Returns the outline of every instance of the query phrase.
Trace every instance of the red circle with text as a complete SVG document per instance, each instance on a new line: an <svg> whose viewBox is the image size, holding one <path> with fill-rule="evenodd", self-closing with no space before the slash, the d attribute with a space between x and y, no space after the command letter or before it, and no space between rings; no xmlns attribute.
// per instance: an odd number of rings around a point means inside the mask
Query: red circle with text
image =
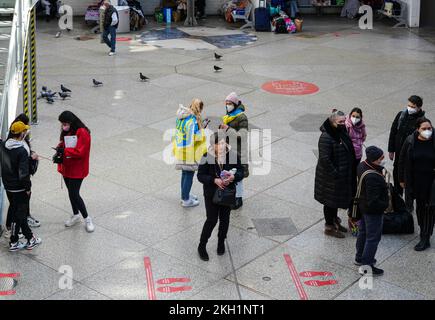
<svg viewBox="0 0 435 320"><path fill-rule="evenodd" d="M119 37L115 39L118 41L129 41L133 39L130 37Z"/></svg>
<svg viewBox="0 0 435 320"><path fill-rule="evenodd" d="M289 95L304 95L316 93L320 88L314 84L306 82L301 81L287 80L279 80L277 81L271 81L266 83L262 85L262 89L266 91L274 94Z"/></svg>

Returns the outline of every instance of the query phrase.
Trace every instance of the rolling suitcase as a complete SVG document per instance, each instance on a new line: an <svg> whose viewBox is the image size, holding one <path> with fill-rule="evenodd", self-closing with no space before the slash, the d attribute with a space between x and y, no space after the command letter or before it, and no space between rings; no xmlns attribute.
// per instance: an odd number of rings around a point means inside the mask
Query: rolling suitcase
<svg viewBox="0 0 435 320"><path fill-rule="evenodd" d="M255 9L254 13L255 17L255 30L258 31L271 31L270 14L270 9L267 8L265 4L265 0L261 1L260 2L260 7Z"/></svg>

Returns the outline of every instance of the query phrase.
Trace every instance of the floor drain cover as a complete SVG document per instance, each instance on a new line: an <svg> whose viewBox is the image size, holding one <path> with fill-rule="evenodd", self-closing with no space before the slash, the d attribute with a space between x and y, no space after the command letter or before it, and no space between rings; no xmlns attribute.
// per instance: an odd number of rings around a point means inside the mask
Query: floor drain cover
<svg viewBox="0 0 435 320"><path fill-rule="evenodd" d="M17 284L17 281L14 279L8 277L6 278L0 278L0 292L9 291L13 289L14 289Z"/></svg>
<svg viewBox="0 0 435 320"><path fill-rule="evenodd" d="M268 218L264 219L252 219L253 224L254 224L257 231L260 236L274 236L289 235L293 235L298 233L297 229L290 218Z"/></svg>

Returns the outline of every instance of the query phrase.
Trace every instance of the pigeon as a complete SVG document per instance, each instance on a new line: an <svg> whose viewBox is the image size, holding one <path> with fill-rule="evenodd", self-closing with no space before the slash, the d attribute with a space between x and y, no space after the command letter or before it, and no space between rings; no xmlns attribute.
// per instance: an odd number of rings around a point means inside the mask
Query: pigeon
<svg viewBox="0 0 435 320"><path fill-rule="evenodd" d="M46 86L42 86L42 92L46 92L47 91L47 87Z"/></svg>
<svg viewBox="0 0 435 320"><path fill-rule="evenodd" d="M222 55L218 55L217 53L214 53L214 56L216 60L220 60L221 57L222 59Z"/></svg>
<svg viewBox="0 0 435 320"><path fill-rule="evenodd" d="M59 96L64 100L66 99L64 98L70 97L70 94L67 92L59 92Z"/></svg>
<svg viewBox="0 0 435 320"><path fill-rule="evenodd" d="M140 77L141 81L145 81L149 80L149 78L145 76L141 73L140 72Z"/></svg>
<svg viewBox="0 0 435 320"><path fill-rule="evenodd" d="M93 82L94 86L99 86L103 85L103 83L98 81L94 79L93 78Z"/></svg>
<svg viewBox="0 0 435 320"><path fill-rule="evenodd" d="M66 93L64 92L71 92L69 93L73 92L69 89L65 87L61 84L61 88L62 92Z"/></svg>
<svg viewBox="0 0 435 320"><path fill-rule="evenodd" d="M47 98L54 98L52 97L56 96L57 92L53 92L50 90L46 92L45 95Z"/></svg>
<svg viewBox="0 0 435 320"><path fill-rule="evenodd" d="M52 104L54 103L54 101L52 97L46 97L47 103Z"/></svg>
<svg viewBox="0 0 435 320"><path fill-rule="evenodd" d="M214 66L214 70L217 72L222 70L222 68L215 65Z"/></svg>
<svg viewBox="0 0 435 320"><path fill-rule="evenodd" d="M60 37L62 32L60 31L58 31L55 36L55 38L59 38Z"/></svg>

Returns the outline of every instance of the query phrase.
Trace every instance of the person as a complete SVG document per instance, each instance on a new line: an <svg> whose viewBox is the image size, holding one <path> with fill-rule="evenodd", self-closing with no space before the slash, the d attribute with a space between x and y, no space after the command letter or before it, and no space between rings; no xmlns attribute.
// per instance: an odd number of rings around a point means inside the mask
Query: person
<svg viewBox="0 0 435 320"><path fill-rule="evenodd" d="M198 169L198 164L202 157L206 152L206 138L204 132L204 126L201 116L204 106L203 102L199 99L194 99L188 109L181 104L177 112L176 129L173 141L173 153L177 162L176 169L182 171L181 184L181 205L184 207L194 207L199 205L198 196L190 194L195 173Z"/></svg>
<svg viewBox="0 0 435 320"><path fill-rule="evenodd" d="M338 208L348 209L351 202L353 191L356 186L355 157L354 147L345 127L345 114L333 108L333 112L320 128L321 134L318 145L319 156L315 174L315 187L314 194L315 200L323 204L323 208L325 220L325 234L337 238L344 238L347 231L341 224L341 219L338 218Z"/></svg>
<svg viewBox="0 0 435 320"><path fill-rule="evenodd" d="M369 146L366 150L366 160L358 165L358 178L363 179L361 182L361 192L358 206L361 213L361 217L356 244L356 251L355 264L359 266L370 266L372 276L379 276L383 274L383 270L375 267L376 260L375 257L382 234L384 211L388 208L389 204L388 186L382 173L384 168L385 162L384 152L379 148L375 146ZM364 274L360 268L362 274Z"/></svg>
<svg viewBox="0 0 435 320"><path fill-rule="evenodd" d="M345 4L342 9L341 13L341 17L348 17L346 18L352 19L356 18L359 14L359 9L361 5L359 0L347 0Z"/></svg>
<svg viewBox="0 0 435 320"><path fill-rule="evenodd" d="M419 228L420 226L420 240L414 249L417 251L422 251L430 247L430 237L432 237L435 220L435 209L431 201L432 194L435 190L431 190L434 179L435 167L435 140L433 136L433 127L430 120L425 118L419 118L416 123L416 131L408 137L405 141L401 151L399 163L399 180L402 188L405 188L406 192L412 200L416 199L416 212Z"/></svg>
<svg viewBox="0 0 435 320"><path fill-rule="evenodd" d="M39 161L39 155L32 150L30 142L30 130L25 137L24 142L28 147L31 151L30 150L31 156L31 160L30 160L33 165L30 170L31 175L34 175L36 172L37 165ZM31 228L40 227L40 222L30 214L30 206L28 206L29 211L27 215L28 224ZM12 122L12 124L16 122L20 121L24 123L25 125L29 125L30 119L26 114L22 113ZM8 215L6 225L6 229L10 231L11 221L10 223L9 212ZM7 139L11 139L11 132L10 130ZM29 200L30 202L31 193L29 196Z"/></svg>
<svg viewBox="0 0 435 320"><path fill-rule="evenodd" d="M12 124L10 131L10 137L1 146L1 161L2 181L5 188L10 205L9 206L11 225L11 231L9 247L9 251L13 252L24 248L31 250L43 241L39 238L34 236L27 222L27 217L31 187L30 174L30 162L31 156L30 149L24 141L30 127L19 121ZM26 243L20 243L18 234L21 229L27 241Z"/></svg>
<svg viewBox="0 0 435 320"><path fill-rule="evenodd" d="M398 174L398 164L402 147L407 137L415 131L416 123L418 118L424 117L425 113L422 109L423 103L423 99L415 94L408 98L408 103L406 109L399 112L396 116L391 126L388 145L389 157L392 162L393 160L393 176L394 186L398 194L402 196L403 194L403 189L400 185ZM412 212L413 210L413 203L405 193L405 200L408 210Z"/></svg>
<svg viewBox="0 0 435 320"><path fill-rule="evenodd" d="M206 4L206 0L195 0L195 8L197 8L196 15L198 19L204 19L206 17L205 10Z"/></svg>
<svg viewBox="0 0 435 320"><path fill-rule="evenodd" d="M361 162L363 145L366 140L367 136L366 131L366 127L364 123L363 118L362 110L359 108L353 108L350 113L346 118L345 124L348 131L349 137L351 138L352 142L355 152L356 160L355 165L357 166Z"/></svg>
<svg viewBox="0 0 435 320"><path fill-rule="evenodd" d="M206 248L207 243L218 221L219 222L217 254L222 256L225 252L225 241L229 227L231 207L216 204L212 201L217 189L235 188L234 184L242 181L244 174L244 169L236 152L232 152L229 143L229 137L221 131L213 134L211 138L211 144L206 155L204 155L198 170L198 180L203 184L204 198L207 217L203 227L198 248L199 257L204 261L208 261L209 257Z"/></svg>
<svg viewBox="0 0 435 320"><path fill-rule="evenodd" d="M225 99L226 109L226 115L222 119L224 123L220 125L220 129L225 130L230 137L232 142L236 143L237 147L237 152L241 160L244 167L244 178L247 178L249 174L249 167L247 158L248 148L248 119L245 113L245 107L235 92L231 92ZM237 185L236 204L234 209L237 209L243 206L243 181L240 181Z"/></svg>
<svg viewBox="0 0 435 320"><path fill-rule="evenodd" d="M49 22L51 19L52 18L60 16L58 12L60 7L61 2L57 0L41 0L41 5L42 7L45 11L46 22Z"/></svg>
<svg viewBox="0 0 435 320"><path fill-rule="evenodd" d="M289 0L287 1L286 2L287 12L290 16L292 20L293 19L300 17L300 14L298 6L297 0Z"/></svg>
<svg viewBox="0 0 435 320"><path fill-rule="evenodd" d="M104 29L102 36L103 40L110 49L109 56L115 55L116 51L116 33L119 23L119 16L118 12L115 7L106 1L103 5L105 7L103 27ZM110 39L108 38L110 34Z"/></svg>
<svg viewBox="0 0 435 320"><path fill-rule="evenodd" d="M85 220L85 227L87 232L92 232L96 229L88 213L84 202L80 194L80 189L84 179L89 175L89 163L91 143L91 138L90 131L80 119L76 115L69 111L65 111L60 114L58 119L61 123L61 128L60 141L57 147L57 153L61 155L62 161L58 165L58 172L63 176L65 184L68 190L69 198L71 203L73 214L65 223L65 227L71 227L78 223L80 219L79 212Z"/></svg>

